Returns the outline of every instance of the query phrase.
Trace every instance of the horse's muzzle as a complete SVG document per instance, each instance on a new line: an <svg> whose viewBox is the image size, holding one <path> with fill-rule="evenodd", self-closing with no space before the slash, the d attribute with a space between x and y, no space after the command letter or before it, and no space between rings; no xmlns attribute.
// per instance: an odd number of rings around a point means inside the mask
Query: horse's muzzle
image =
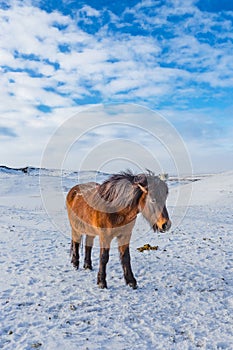
<svg viewBox="0 0 233 350"><path fill-rule="evenodd" d="M171 222L169 219L167 222L163 223L162 227L158 227L157 224L154 224L152 228L153 228L154 231L158 231L157 230L162 233L163 233L169 230L171 226Z"/></svg>

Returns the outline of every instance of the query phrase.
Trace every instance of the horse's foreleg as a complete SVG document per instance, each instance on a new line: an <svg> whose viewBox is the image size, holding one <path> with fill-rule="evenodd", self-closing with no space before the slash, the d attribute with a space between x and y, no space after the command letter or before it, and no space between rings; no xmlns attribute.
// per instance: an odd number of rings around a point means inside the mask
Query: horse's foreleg
<svg viewBox="0 0 233 350"><path fill-rule="evenodd" d="M138 288L137 287L137 283L136 279L135 279L131 268L130 255L129 248L129 244L127 244L121 245L119 241L118 244L118 248L119 250L121 263L123 268L124 276L127 285L128 285L134 289Z"/></svg>
<svg viewBox="0 0 233 350"><path fill-rule="evenodd" d="M91 253L93 245L94 237L86 235L88 236L86 236L85 249L85 254L84 267L85 269L89 269L92 270L92 266Z"/></svg>
<svg viewBox="0 0 233 350"><path fill-rule="evenodd" d="M98 275L97 279L97 283L99 287L103 289L106 288L107 288L106 277L106 266L108 262L109 258L109 248L100 248L100 262Z"/></svg>

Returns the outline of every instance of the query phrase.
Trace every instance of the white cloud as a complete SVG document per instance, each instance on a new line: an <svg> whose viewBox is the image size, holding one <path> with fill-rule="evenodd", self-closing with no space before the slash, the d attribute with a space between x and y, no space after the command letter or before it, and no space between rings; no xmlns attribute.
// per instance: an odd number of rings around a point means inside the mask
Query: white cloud
<svg viewBox="0 0 233 350"><path fill-rule="evenodd" d="M160 17L152 2L144 2L130 11L139 19L142 13L150 23L152 17L144 11L149 6L155 13L157 17L166 19L167 30L173 30L173 38L158 41L155 37L133 36L129 34L115 34L106 32L106 26L95 35L88 34L76 26L73 20L56 12L49 14L37 8L26 6L19 6L7 11L1 11L4 21L1 44L3 52L1 56L1 63L13 69L29 69L42 76L41 81L46 76L46 87L50 86L62 93L71 94L68 98L69 102L76 90L79 98L89 93L93 89L105 97L111 99L113 94L121 94L123 88L132 88L137 92L135 97L139 98L138 91L142 91L143 80L154 91L159 89L161 83L161 91L168 91L172 85L176 88L177 80L179 80L179 89L186 89L188 81L199 83L204 82L214 86L230 86L232 82L232 76L229 71L232 67L230 49L225 45L213 47L206 43L201 43L191 32L185 34L186 29L168 22L168 16L180 6L178 1L171 9L167 6L162 7ZM189 27L199 27L201 13L190 2L189 6L183 7L182 13L194 14L191 21L190 17L183 21ZM91 16L100 17L100 12L85 5L81 12L85 13L87 17ZM203 25L203 32L209 30L216 22L211 16ZM59 50L59 45L66 45L70 51L64 53ZM222 72L224 68L228 68L228 76L226 73L224 80ZM61 31L57 28L56 24L67 26ZM35 59L31 56L25 61L25 55L34 55ZM165 80L169 86L164 88ZM173 65L168 69L164 65ZM228 22L226 27L230 30ZM136 79L139 75L143 78ZM61 81L63 84L57 87ZM44 87L42 82L40 89ZM165 48L167 52L162 53ZM13 40L16 35L17 40Z"/></svg>
<svg viewBox="0 0 233 350"><path fill-rule="evenodd" d="M100 12L91 7L87 5L85 5L77 12L81 15L85 17L83 18L93 17L97 17L97 18L101 16Z"/></svg>
<svg viewBox="0 0 233 350"><path fill-rule="evenodd" d="M10 136L4 140L5 145L9 142L7 149L12 158L12 163L19 159L24 163L29 151L22 145L27 143L31 145L30 152L32 158L32 149L36 153L34 164L38 162L38 156L50 132L70 115L77 100L90 102L93 97L94 102L127 101L143 103L154 108L160 108L164 104L172 104L174 110L186 109L185 113L173 115L174 121L178 127L184 121L197 118L200 125L205 126L203 122L212 112L202 110L202 117L198 119L199 112L193 108L189 115L187 109L194 98L209 101L214 97L223 99L233 86L232 35L232 22L221 14L206 13L199 10L192 0L185 2L179 0L166 2L158 7L154 1L145 0L126 10L120 17L105 9L99 11L89 6L85 5L77 12L77 16L73 19L56 11L49 13L27 3L19 5L15 3L7 10L0 10L1 29L0 34L0 92L0 126L10 127L18 137L12 145ZM201 137L195 132L197 124L190 122L193 138L191 149L195 148L194 143ZM93 35L85 31L85 25L98 23L98 29ZM37 109L40 105L51 107L51 113L46 114ZM101 25L103 13L107 13L112 22ZM136 26L142 31L137 35L132 35L129 29ZM188 130L181 127L184 136L189 135ZM219 143L228 144L228 140L218 139ZM214 136L214 127L210 123L209 128ZM172 16L178 16L177 24L172 20ZM130 22L126 21L128 14L132 16ZM6 151L3 161L7 161ZM79 27L80 20L85 24Z"/></svg>
<svg viewBox="0 0 233 350"><path fill-rule="evenodd" d="M202 172L200 171L209 172L228 170L232 169L233 159L233 148L232 137L233 133L232 116L232 109L224 109L216 108L214 111L210 108L184 110L177 111L170 109L164 109L162 112L165 117L176 126L186 145L190 153L195 171Z"/></svg>

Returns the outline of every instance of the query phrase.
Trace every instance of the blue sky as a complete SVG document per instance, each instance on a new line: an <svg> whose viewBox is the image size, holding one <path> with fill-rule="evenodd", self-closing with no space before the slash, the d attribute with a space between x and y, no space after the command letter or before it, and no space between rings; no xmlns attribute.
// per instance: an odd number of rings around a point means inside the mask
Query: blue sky
<svg viewBox="0 0 233 350"><path fill-rule="evenodd" d="M193 0L91 1L9 0L0 2L0 131L1 163L12 166L39 165L43 149L53 133L65 120L84 107L102 103L132 103L141 105L159 112L173 124L185 142L192 158L195 172L219 171L231 169L233 162L233 25L233 2L225 0Z"/></svg>

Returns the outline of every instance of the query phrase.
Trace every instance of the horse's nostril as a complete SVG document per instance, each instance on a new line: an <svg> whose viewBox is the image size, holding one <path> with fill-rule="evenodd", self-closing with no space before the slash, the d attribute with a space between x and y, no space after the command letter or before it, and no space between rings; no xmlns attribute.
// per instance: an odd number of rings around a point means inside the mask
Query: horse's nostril
<svg viewBox="0 0 233 350"><path fill-rule="evenodd" d="M168 231L170 229L171 225L171 221L169 220L162 225L162 230L164 231Z"/></svg>

